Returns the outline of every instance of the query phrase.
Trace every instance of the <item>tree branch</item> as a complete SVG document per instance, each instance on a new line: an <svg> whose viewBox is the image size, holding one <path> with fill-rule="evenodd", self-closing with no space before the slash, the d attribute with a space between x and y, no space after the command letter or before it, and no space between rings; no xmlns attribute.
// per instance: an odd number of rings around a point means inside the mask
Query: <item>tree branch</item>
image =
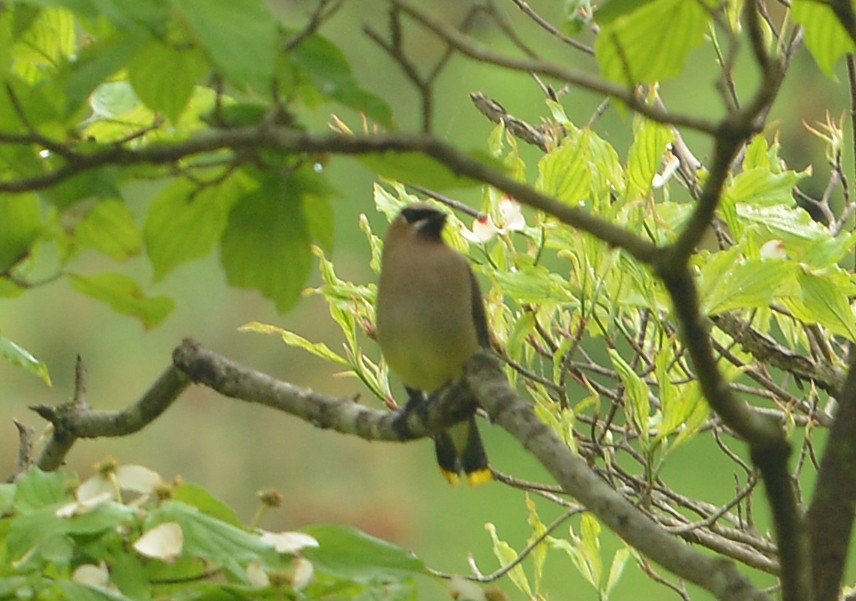
<svg viewBox="0 0 856 601"><path fill-rule="evenodd" d="M848 376L838 397L839 410L830 430L827 446L821 462L812 502L807 514L807 520L813 559L813 578L816 601L833 601L838 598L852 533L856 503L856 414L856 353L851 349L851 358Z"/></svg>
<svg viewBox="0 0 856 601"><path fill-rule="evenodd" d="M664 111L657 107L646 103L643 96L639 95L633 88L624 87L590 75L572 70L558 64L538 59L527 59L505 56L473 43L469 38L432 16L426 11L402 0L393 0L394 5L440 37L463 54L481 62L489 63L512 70L549 76L566 83L622 100L630 108L656 122L689 128L706 134L716 134L717 124L713 121L689 115L685 115Z"/></svg>
<svg viewBox="0 0 856 601"><path fill-rule="evenodd" d="M501 104L480 92L472 92L469 96L473 104L483 115L496 124L501 124L513 135L528 143L536 146L545 152L549 151L549 138L542 128L536 127L509 114Z"/></svg>
<svg viewBox="0 0 856 601"><path fill-rule="evenodd" d="M591 470L583 458L575 454L536 416L531 404L523 402L509 386L496 358L486 353L481 353L470 359L464 378L473 395L495 423L511 434L542 463L564 490L578 499L603 522L627 542L657 563L679 576L704 588L721 599L767 599L764 594L752 586L746 578L739 574L732 563L701 554L669 534Z"/></svg>
<svg viewBox="0 0 856 601"><path fill-rule="evenodd" d="M780 559L783 588L786 600L804 599L803 593L809 593L810 567L808 542L787 467L787 463L791 449L779 424L774 419L751 410L749 405L735 397L716 365L708 332L699 310L698 293L689 271L665 262L656 269L673 300L673 307L680 325L682 338L693 361L700 386L707 400L726 425L748 442L753 461L760 470L773 514Z"/></svg>
<svg viewBox="0 0 856 601"><path fill-rule="evenodd" d="M139 148L113 146L86 154L74 154L75 160L53 171L26 179L0 182L0 192L17 192L42 190L85 172L110 165L172 164L192 156L229 149L237 151L267 148L286 153L332 153L344 155L355 155L414 152L424 154L431 157L458 175L488 184L510 195L520 202L547 213L571 226L591 234L612 246L624 249L641 262L651 264L659 251L656 245L583 209L571 206L544 194L434 137L420 134L394 133L355 135L326 134L320 135L265 124L261 127L255 126L218 130L184 141L152 144Z"/></svg>
<svg viewBox="0 0 856 601"><path fill-rule="evenodd" d="M856 43L856 13L850 0L819 0L820 3L826 4L831 7L836 17L852 40Z"/></svg>
<svg viewBox="0 0 856 601"><path fill-rule="evenodd" d="M703 587L721 599L729 601L765 600L766 596L737 571L732 563L703 555L667 532L592 471L581 457L573 453L535 414L530 404L523 402L509 386L498 359L487 352L479 353L468 363L464 379L438 392L422 408L391 413L361 406L352 399L330 397L284 382L243 366L203 347L193 340L187 339L173 351L173 362L141 399L126 409L115 412L96 412L76 400L56 408L40 406L34 409L54 424L57 443L66 441L65 452L77 438L124 435L139 430L162 414L191 382L202 384L230 397L264 405L296 416L317 426L372 440L403 441L426 436L470 416L478 403L494 421L509 432L540 460L565 491L577 498L603 522L629 543L656 562L677 575ZM66 455L41 456L38 464L44 469L55 469Z"/></svg>
<svg viewBox="0 0 856 601"><path fill-rule="evenodd" d="M183 391L190 382L189 378L173 366L169 366L144 395L136 402L123 410L115 412L94 411L78 394L72 402L55 407L42 405L31 407L34 411L53 425L54 431L36 462L37 467L49 472L60 467L75 441L79 438L114 437L127 435L140 430L162 414Z"/></svg>
<svg viewBox="0 0 856 601"><path fill-rule="evenodd" d="M758 360L769 364L802 379L813 381L822 389L834 396L838 395L844 383L845 373L836 366L824 363L818 363L777 343L776 341L752 328L749 323L730 313L725 313L711 317L714 324L741 345L743 349ZM826 426L830 420L826 419Z"/></svg>

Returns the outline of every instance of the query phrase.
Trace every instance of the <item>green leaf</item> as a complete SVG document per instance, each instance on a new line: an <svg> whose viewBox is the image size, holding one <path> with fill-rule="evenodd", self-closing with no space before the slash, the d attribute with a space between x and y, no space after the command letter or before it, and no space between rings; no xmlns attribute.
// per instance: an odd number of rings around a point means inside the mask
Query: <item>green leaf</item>
<svg viewBox="0 0 856 601"><path fill-rule="evenodd" d="M76 37L74 16L70 11L60 8L45 8L29 24L25 32L19 37L13 50L14 62L14 71L26 81L31 83L41 80L54 71L56 65L76 50Z"/></svg>
<svg viewBox="0 0 856 601"><path fill-rule="evenodd" d="M769 145L763 133L759 133L753 137L751 142L747 145L743 161L743 167L744 171L751 171L757 169L771 171L773 167L771 159Z"/></svg>
<svg viewBox="0 0 856 601"><path fill-rule="evenodd" d="M216 107L216 114L204 116L206 122L222 127L230 128L258 124L269 114L270 108L267 103L255 101L248 101L246 102L239 102Z"/></svg>
<svg viewBox="0 0 856 601"><path fill-rule="evenodd" d="M762 240L778 239L784 241L787 246L793 245L797 250L805 247L806 243L821 239L829 239L829 233L827 228L813 220L807 211L799 207L789 207L781 205L767 206L756 206L750 203L740 203L733 205L729 202L723 202L723 208L734 205L734 211L724 211L724 216L734 235L739 239L744 237L746 231L751 229L758 232ZM789 254L792 249L788 248Z"/></svg>
<svg viewBox="0 0 856 601"><path fill-rule="evenodd" d="M183 555L221 563L232 576L242 581L246 579L244 566L251 561L260 560L269 565L277 565L278 555L272 546L262 541L257 535L203 513L193 506L175 501L167 501L150 513L151 521L147 529L164 522L175 522L180 525L183 535Z"/></svg>
<svg viewBox="0 0 856 601"><path fill-rule="evenodd" d="M555 273L551 272L543 266L536 266L519 271L497 271L492 274L496 279L498 285L505 295L519 303L525 303L529 302L549 304L574 301L566 287L566 283L562 277Z"/></svg>
<svg viewBox="0 0 856 601"><path fill-rule="evenodd" d="M280 336L287 345L302 349L325 360L345 366L351 366L348 361L334 352L325 343L312 343L306 339L294 333L276 326L257 322L250 322L240 327L239 330Z"/></svg>
<svg viewBox="0 0 856 601"><path fill-rule="evenodd" d="M765 259L741 259L729 251L715 255L701 266L702 282L699 293L703 301L701 311L708 315L714 315L742 308L757 308L769 306L776 292L785 284L794 280L798 266L788 261Z"/></svg>
<svg viewBox="0 0 856 601"><path fill-rule="evenodd" d="M670 372L674 359L674 347L667 343L662 345L655 359L655 373L661 407L662 418L658 426L658 433L655 439L655 443L673 433L683 420L676 415L682 406L679 386L673 383Z"/></svg>
<svg viewBox="0 0 856 601"><path fill-rule="evenodd" d="M488 532L492 540L494 554L501 565L509 565L517 559L518 554L509 544L498 537L494 524L490 523L486 523L485 528ZM533 593L529 584L526 574L518 562L508 573L508 576L518 589L525 594L527 599L533 598Z"/></svg>
<svg viewBox="0 0 856 601"><path fill-rule="evenodd" d="M233 509L202 486L191 483L184 483L174 489L171 498L175 500L197 508L203 513L223 522L237 527L241 527L241 523Z"/></svg>
<svg viewBox="0 0 856 601"><path fill-rule="evenodd" d="M574 206L590 196L591 188L591 174L590 163L584 148L580 141L580 136L568 136L559 147L547 154L539 160L538 165L539 175L535 185L536 189L554 197Z"/></svg>
<svg viewBox="0 0 856 601"><path fill-rule="evenodd" d="M64 594L67 599L78 601L132 601L120 592L104 588L82 584L71 580L58 580L55 585Z"/></svg>
<svg viewBox="0 0 856 601"><path fill-rule="evenodd" d="M793 189L800 179L806 177L808 173L799 173L792 171L787 171L780 173L773 173L768 169L758 168L744 171L738 175L723 193L732 201L738 203L750 203L757 207L780 205L791 207L796 204L793 198Z"/></svg>
<svg viewBox="0 0 856 601"><path fill-rule="evenodd" d="M711 16L699 1L673 0L654 0L630 12L626 12L601 28L594 47L603 77L622 84L654 83L680 74L691 51L702 43Z"/></svg>
<svg viewBox="0 0 856 601"><path fill-rule="evenodd" d="M591 513L586 512L582 515L580 527L580 539L578 545L592 578L591 582L599 590L603 575L603 568L600 553L599 535L602 528L597 520Z"/></svg>
<svg viewBox="0 0 856 601"><path fill-rule="evenodd" d="M131 278L122 274L114 273L104 273L90 276L75 274L67 275L72 287L80 293L106 303L119 313L138 318L147 329L157 326L167 317L174 307L174 300L166 296L146 297L137 282Z"/></svg>
<svg viewBox="0 0 856 601"><path fill-rule="evenodd" d="M33 548L38 548L39 555L46 559L50 554L61 555L66 545L55 538L61 536L75 541L90 540L99 535L115 532L118 528L126 527L136 520L136 509L113 502L99 506L86 513L69 517L61 517L56 515L57 505L47 506L15 517L11 525L7 541L9 552L13 557L28 556Z"/></svg>
<svg viewBox="0 0 856 601"><path fill-rule="evenodd" d="M629 402L627 406L630 418L638 431L643 442L647 444L649 429L649 420L650 406L648 386L645 382L621 356L615 349L609 349L609 356L625 387Z"/></svg>
<svg viewBox="0 0 856 601"><path fill-rule="evenodd" d="M828 230L824 229L818 238L809 241L802 247L802 251L798 258L801 262L813 267L822 268L830 267L838 263L856 244L856 234L844 232L834 235Z"/></svg>
<svg viewBox="0 0 856 601"><path fill-rule="evenodd" d="M667 147L674 139L674 133L669 127L638 116L634 120L634 140L629 152L627 163L628 185L628 196L632 198L647 195L651 188L654 177L658 170Z"/></svg>
<svg viewBox="0 0 856 601"><path fill-rule="evenodd" d="M505 336L505 349L509 357L518 362L526 349L529 336L535 331L536 325L535 315L531 312L525 312L517 317L512 328ZM559 358L557 353L554 357L554 369L558 369L555 364L563 362L563 358Z"/></svg>
<svg viewBox="0 0 856 601"><path fill-rule="evenodd" d="M226 226L229 213L238 198L257 185L249 178L232 176L217 185L211 185L200 188L198 184L184 179L176 180L157 195L150 205L144 226L144 234L147 254L155 271L155 280L160 280L182 263L206 256L220 239Z"/></svg>
<svg viewBox="0 0 856 601"><path fill-rule="evenodd" d="M600 527L589 514L584 514L581 527L582 537L576 535L571 527L570 532L572 541L551 537L547 539L551 547L564 551L571 560L577 570L590 585L596 590L601 591L602 568L597 537ZM586 517L590 518L587 524Z"/></svg>
<svg viewBox="0 0 856 601"><path fill-rule="evenodd" d="M13 516L5 541L9 558L19 559L20 563L31 562L35 564L40 560L47 562L67 563L73 555L73 546L80 547L104 536L112 537L118 530L126 530L137 522L136 509L116 503L109 503L99 506L87 513L71 517L60 517L56 515L57 506L43 507L32 512Z"/></svg>
<svg viewBox="0 0 856 601"><path fill-rule="evenodd" d="M130 112L141 104L129 82L122 80L117 81L108 81L98 85L90 96L90 103L94 112L99 120L109 120Z"/></svg>
<svg viewBox="0 0 856 601"><path fill-rule="evenodd" d="M18 599L22 596L29 596L31 599L33 595L32 583L32 579L22 576L8 576L6 577L0 577L0 599Z"/></svg>
<svg viewBox="0 0 856 601"><path fill-rule="evenodd" d="M334 215L333 208L330 202L324 195L316 194L306 194L303 198L303 210L309 232L312 237L324 250L328 252L332 251L334 244Z"/></svg>
<svg viewBox="0 0 856 601"><path fill-rule="evenodd" d="M14 503L16 492L16 485L11 483L0 483L0 516L4 515L12 509Z"/></svg>
<svg viewBox="0 0 856 601"><path fill-rule="evenodd" d="M277 49L277 19L263 0L231 0L227 2L212 2L208 0L173 0L173 6L182 13L204 49L211 59L229 79L236 83L249 85L259 93L267 95L271 89Z"/></svg>
<svg viewBox="0 0 856 601"><path fill-rule="evenodd" d="M341 577L351 578L359 582L365 582L391 575L398 576L405 574L425 574L424 563L412 554L383 540L374 537L354 528L338 525L314 525L301 530L314 537L319 543L319 547L303 549L303 554L310 560L316 568Z"/></svg>
<svg viewBox="0 0 856 601"><path fill-rule="evenodd" d="M311 256L309 233L302 204L300 182L293 177L281 178L269 178L260 189L242 198L231 210L221 244L221 261L230 284L237 287L258 289L267 297L274 300L279 311L285 311L297 302L311 267Z"/></svg>
<svg viewBox="0 0 856 601"><path fill-rule="evenodd" d="M98 86L126 65L138 48L149 38L142 30L132 29L127 31L117 32L110 36L96 40L84 45L75 57L62 65L57 81L63 88L67 94L66 115L72 115L89 103L90 96Z"/></svg>
<svg viewBox="0 0 856 601"><path fill-rule="evenodd" d="M576 204L588 199L595 200L607 194L609 190L624 188L624 178L618 157L613 147L590 129L574 130L564 139L559 147L542 157L538 164L539 174L535 184L536 189L553 196L569 204Z"/></svg>
<svg viewBox="0 0 856 601"><path fill-rule="evenodd" d="M15 498L15 512L27 513L48 506L71 500L71 491L70 486L74 479L71 474L64 472L44 472L36 468L31 468L18 480Z"/></svg>
<svg viewBox="0 0 856 601"><path fill-rule="evenodd" d="M62 7L91 16L96 16L98 12L92 0L17 0L16 4L26 5L43 8Z"/></svg>
<svg viewBox="0 0 856 601"><path fill-rule="evenodd" d="M0 298L15 298L20 296L28 289L17 284L7 277L0 277Z"/></svg>
<svg viewBox="0 0 856 601"><path fill-rule="evenodd" d="M0 355L12 364L22 368L41 379L48 386L52 385L46 364L38 360L28 351L7 338L0 336Z"/></svg>
<svg viewBox="0 0 856 601"><path fill-rule="evenodd" d="M527 493L525 498L525 502L528 512L528 522L530 526L531 532L527 541L527 546L532 544L547 534L547 527L541 520L537 512L537 505ZM534 582L539 583L542 581L544 563L547 556L547 546L543 544L536 544L532 550L531 555L533 570Z"/></svg>
<svg viewBox="0 0 856 601"><path fill-rule="evenodd" d="M116 199L110 199L96 203L85 219L78 225L75 231L75 239L79 245L93 248L117 260L123 260L139 253L142 245L142 234L137 226L132 212L123 201Z"/></svg>
<svg viewBox="0 0 856 601"><path fill-rule="evenodd" d="M145 560L129 549L114 550L110 561L110 581L114 584L126 595L134 599L147 599L152 585L146 576L144 564Z"/></svg>
<svg viewBox="0 0 856 601"><path fill-rule="evenodd" d="M697 381L692 381L683 389L683 400L685 403L683 410L686 415L683 420L683 426L669 446L669 451L673 451L678 447L691 439L704 426L711 411L710 406L702 394L700 386Z"/></svg>
<svg viewBox="0 0 856 601"><path fill-rule="evenodd" d="M671 344L663 346L656 359L656 378L659 388L659 396L661 400L661 418L657 426L658 431L653 443L658 445L676 432L679 433L667 448L669 453L693 436L705 421L709 412L709 407L703 397L697 381L693 381L683 384L673 384L670 372L674 365L674 352Z"/></svg>
<svg viewBox="0 0 856 601"><path fill-rule="evenodd" d="M136 508L131 505L126 505L116 502L110 502L99 505L90 511L68 518L60 518L62 525L61 532L73 535L91 535L111 531L130 522L136 523L138 516Z"/></svg>
<svg viewBox="0 0 856 601"><path fill-rule="evenodd" d="M177 121L187 104L197 82L207 74L210 68L203 54L194 50L181 50L159 40L152 39L136 53L127 66L129 80L139 98L152 110L164 114L173 122Z"/></svg>
<svg viewBox="0 0 856 601"><path fill-rule="evenodd" d="M62 525L62 519L55 515L56 507L44 507L15 516L4 539L8 559L21 561L28 557L32 558L39 545L61 532Z"/></svg>
<svg viewBox="0 0 856 601"><path fill-rule="evenodd" d="M803 271L798 274L797 280L799 295L782 298L783 304L800 320L807 323L817 323L827 328L834 333L845 337L852 341L856 341L856 323L849 299L856 295L856 287L847 274L842 272L825 274L816 274Z"/></svg>
<svg viewBox="0 0 856 601"><path fill-rule="evenodd" d="M42 229L42 221L41 210L38 197L33 193L0 196L0 273L5 272L25 257L38 237Z"/></svg>
<svg viewBox="0 0 856 601"><path fill-rule="evenodd" d="M306 38L291 51L289 59L299 66L315 87L323 96L334 99L345 105L360 111L386 127L393 126L391 109L383 99L361 88L353 74L345 54L335 45L321 35L316 34Z"/></svg>
<svg viewBox="0 0 856 601"><path fill-rule="evenodd" d="M596 22L602 27L609 24L621 16L631 13L641 7L653 1L654 0L605 0L602 4L598 5L595 15Z"/></svg>
<svg viewBox="0 0 856 601"><path fill-rule="evenodd" d="M97 169L87 170L70 177L54 186L39 193L42 198L63 211L82 200L90 198L98 198L115 199L121 197L118 181L127 174L122 168L115 166L107 166Z"/></svg>
<svg viewBox="0 0 856 601"><path fill-rule="evenodd" d="M626 547L616 551L613 557L607 581L603 588L603 599L607 599L612 590L622 575L626 563L630 556L630 550Z"/></svg>
<svg viewBox="0 0 856 601"><path fill-rule="evenodd" d="M54 0L65 5L79 4L87 6L75 9L75 12L84 12L92 16L106 17L114 26L124 31L132 29L144 29L150 31L157 31L166 26L165 22L169 8L169 3L162 0L136 0L132 2L127 2L123 0Z"/></svg>
<svg viewBox="0 0 856 601"><path fill-rule="evenodd" d="M791 15L794 22L803 26L805 31L805 43L821 70L829 77L834 78L834 67L839 58L856 50L854 43L838 19L829 5L813 0L793 0L791 7Z"/></svg>

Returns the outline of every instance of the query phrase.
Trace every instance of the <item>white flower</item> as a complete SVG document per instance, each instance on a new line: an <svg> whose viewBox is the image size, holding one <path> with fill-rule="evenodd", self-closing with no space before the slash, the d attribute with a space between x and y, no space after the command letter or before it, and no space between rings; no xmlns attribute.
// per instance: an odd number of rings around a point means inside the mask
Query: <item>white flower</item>
<svg viewBox="0 0 856 601"><path fill-rule="evenodd" d="M499 203L499 211L504 223L504 231L521 231L526 227L525 219L522 212L522 208L520 204L508 196L504 196Z"/></svg>
<svg viewBox="0 0 856 601"><path fill-rule="evenodd" d="M294 561L295 569L292 582L292 587L296 590L300 590L306 587L311 582L314 572L313 564L308 560L302 557L297 557Z"/></svg>
<svg viewBox="0 0 856 601"><path fill-rule="evenodd" d="M259 560L254 560L248 564L246 571L247 577L251 585L259 588L263 588L270 585L270 580L268 576L263 563Z"/></svg>
<svg viewBox="0 0 856 601"><path fill-rule="evenodd" d="M103 588L108 588L110 584L109 573L104 562L102 562L98 565L90 564L84 564L77 567L72 575L72 580L84 585Z"/></svg>
<svg viewBox="0 0 856 601"><path fill-rule="evenodd" d="M134 549L143 556L164 561L168 563L174 562L181 554L183 546L183 533L179 524L175 522L165 522L156 526L142 535L133 545Z"/></svg>
<svg viewBox="0 0 856 601"><path fill-rule="evenodd" d="M116 477L121 490L130 491L146 495L152 494L158 487L163 485L163 480L159 474L148 468L137 465L122 465L117 468L116 473Z"/></svg>
<svg viewBox="0 0 856 601"><path fill-rule="evenodd" d="M480 243L486 242L498 234L503 234L514 231L520 231L524 229L526 224L522 211L521 205L508 196L504 196L498 204L500 222L498 226L489 214L482 213L473 222L472 230L464 228L461 232L462 236L471 242Z"/></svg>
<svg viewBox="0 0 856 601"><path fill-rule="evenodd" d="M662 174L655 174L652 181L652 186L655 188L661 188L674 174L680 166L680 162L676 156L668 149L665 155L666 161Z"/></svg>
<svg viewBox="0 0 856 601"><path fill-rule="evenodd" d="M462 236L471 242L480 243L486 242L494 237L500 231L495 225L489 214L482 214L473 221L472 231L464 227L461 231Z"/></svg>
<svg viewBox="0 0 856 601"><path fill-rule="evenodd" d="M783 259L787 258L786 250L783 241L775 239L767 241L760 249L760 257L764 259Z"/></svg>
<svg viewBox="0 0 856 601"><path fill-rule="evenodd" d="M57 509L55 513L55 517L65 518L69 518L87 513L100 506L113 500L115 494L111 491L103 491L95 494L93 490L93 494L88 493L83 496L78 495L76 500Z"/></svg>
<svg viewBox="0 0 856 601"><path fill-rule="evenodd" d="M162 484L162 480L159 474L145 467L136 465L126 465L118 467L111 471L98 472L80 485L75 493L75 501L59 508L54 514L58 517L68 518L78 515L85 514L99 506L112 501L120 500L117 496L120 490L135 492L141 495L140 503L155 491L157 486Z"/></svg>
<svg viewBox="0 0 856 601"><path fill-rule="evenodd" d="M296 554L304 548L320 546L313 536L298 532L283 532L275 533L267 531L262 531L260 538L264 542L273 546L278 553Z"/></svg>

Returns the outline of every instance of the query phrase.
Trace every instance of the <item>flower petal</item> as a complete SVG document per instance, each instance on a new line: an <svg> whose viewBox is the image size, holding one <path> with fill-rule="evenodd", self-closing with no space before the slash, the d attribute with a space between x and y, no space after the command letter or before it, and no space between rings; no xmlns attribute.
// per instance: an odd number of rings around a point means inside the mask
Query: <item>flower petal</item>
<svg viewBox="0 0 856 601"><path fill-rule="evenodd" d="M148 468L138 465L122 465L117 468L116 475L121 489L144 494L151 494L159 486L163 483L161 476L156 472Z"/></svg>
<svg viewBox="0 0 856 601"><path fill-rule="evenodd" d="M525 228L526 224L521 205L510 197L506 196L499 201L499 211L505 225L505 229L509 231L521 231Z"/></svg>
<svg viewBox="0 0 856 601"><path fill-rule="evenodd" d="M479 243L483 243L488 241L494 237L499 231L488 214L483 214L473 222L472 231L462 227L461 233L463 237L472 242Z"/></svg>
<svg viewBox="0 0 856 601"><path fill-rule="evenodd" d="M142 535L133 545L134 549L143 556L164 561L170 563L176 560L181 554L183 546L183 533L179 524L175 522L166 522L158 525Z"/></svg>
<svg viewBox="0 0 856 601"><path fill-rule="evenodd" d="M270 580L265 569L262 561L258 560L253 560L247 566L246 571L247 577L251 585L259 588L263 588L270 585Z"/></svg>
<svg viewBox="0 0 856 601"><path fill-rule="evenodd" d="M319 545L316 539L309 535L299 532L283 532L275 533L266 531L262 531L261 540L273 546L278 553L283 553L294 554L307 547L318 547Z"/></svg>
<svg viewBox="0 0 856 601"><path fill-rule="evenodd" d="M292 585L295 590L300 590L304 588L312 581L314 570L312 563L308 560L302 557L297 557L294 561L295 568Z"/></svg>

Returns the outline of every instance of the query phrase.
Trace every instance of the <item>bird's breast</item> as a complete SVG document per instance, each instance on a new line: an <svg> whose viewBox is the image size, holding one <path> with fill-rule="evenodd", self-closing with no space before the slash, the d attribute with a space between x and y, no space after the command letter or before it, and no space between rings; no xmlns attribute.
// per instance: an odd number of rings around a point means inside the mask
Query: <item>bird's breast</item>
<svg viewBox="0 0 856 601"><path fill-rule="evenodd" d="M465 263L435 269L428 265L421 265L418 258L406 266L409 276L397 279L395 265L383 267L378 294L377 315L377 334L384 356L390 367L407 386L429 392L436 390L460 376L464 363L479 349L471 306L472 300L468 268Z"/></svg>

